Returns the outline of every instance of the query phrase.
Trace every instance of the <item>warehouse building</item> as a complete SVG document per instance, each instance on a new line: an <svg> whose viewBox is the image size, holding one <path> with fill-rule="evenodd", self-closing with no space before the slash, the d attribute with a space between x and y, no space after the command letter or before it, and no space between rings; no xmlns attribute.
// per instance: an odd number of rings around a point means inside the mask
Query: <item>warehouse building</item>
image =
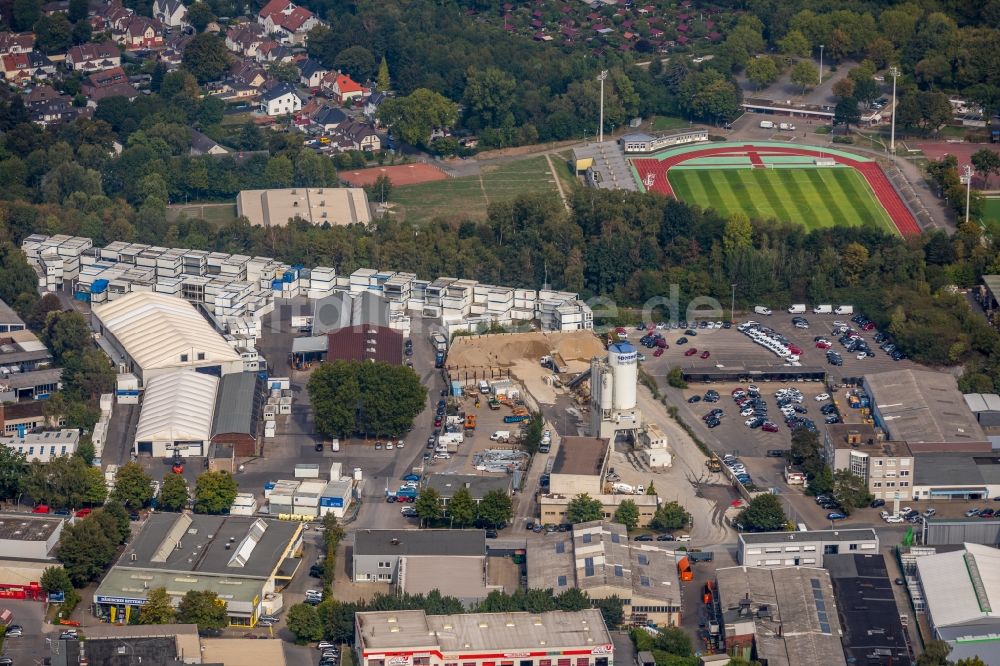
<svg viewBox="0 0 1000 666"><path fill-rule="evenodd" d="M825 558L824 566L831 578L843 625L842 643L848 662L852 664L871 664L870 655L877 655L877 664L908 664L913 662L906 630L902 624L895 596L893 583L889 576L884 556L880 553L866 555L856 554L831 555Z"/></svg>
<svg viewBox="0 0 1000 666"><path fill-rule="evenodd" d="M528 583L529 589L550 589L557 595L571 588L581 589L593 600L615 597L622 599L626 622L636 625L679 626L682 601L682 593L674 553L658 546L629 541L626 527L618 523L594 521L574 525L571 532L552 534L543 541L530 542L527 549Z"/></svg>
<svg viewBox="0 0 1000 666"><path fill-rule="evenodd" d="M915 477L913 495L914 499L939 500L976 500L987 499L1000 495L1000 455L988 453L981 454L967 453L924 453L915 456Z"/></svg>
<svg viewBox="0 0 1000 666"><path fill-rule="evenodd" d="M950 518L933 517L928 519L924 518L921 523L922 536L921 543L927 546L953 545L971 543L996 547L1000 545L1000 518L981 518L977 516L969 518L964 517Z"/></svg>
<svg viewBox="0 0 1000 666"><path fill-rule="evenodd" d="M745 566L718 569L716 573L719 623L723 630L726 652L730 655L771 665L796 666L847 666L841 643L842 630L830 575L822 568L806 567L762 568Z"/></svg>
<svg viewBox="0 0 1000 666"><path fill-rule="evenodd" d="M302 523L237 516L198 515L187 513L154 513L149 516L95 592L94 605L96 614L106 621L128 623L145 601L149 590L165 586L175 605L186 592L192 590L211 590L226 602L229 623L233 626L253 627L261 615L273 613L282 608L281 589L290 582L301 561Z"/></svg>
<svg viewBox="0 0 1000 666"><path fill-rule="evenodd" d="M39 432L0 436L0 444L19 453L24 455L28 462L36 460L42 463L49 463L53 458L74 454L80 442L81 434L80 429L62 429Z"/></svg>
<svg viewBox="0 0 1000 666"><path fill-rule="evenodd" d="M907 369L864 375L863 387L872 399L872 414L876 426L885 431L889 440L905 441L913 453L979 450L990 451L990 445L974 414L970 411L954 377L948 373Z"/></svg>
<svg viewBox="0 0 1000 666"><path fill-rule="evenodd" d="M485 535L484 530L390 530L367 529L356 531L352 562L352 576L355 582L384 582L397 586L400 591L415 593L437 589L444 595L454 596L467 601L479 600L486 597L487 565Z"/></svg>
<svg viewBox="0 0 1000 666"><path fill-rule="evenodd" d="M877 553L879 549L879 539L874 529L868 528L857 529L817 530L790 532L769 532L755 533L741 532L738 537L737 562L744 566L755 567L824 566L824 556L848 553Z"/></svg>
<svg viewBox="0 0 1000 666"><path fill-rule="evenodd" d="M370 223L372 219L366 192L361 188L304 188L253 190L242 190L237 197L237 215L246 217L252 226L285 227L291 219L298 218L317 226L325 224L337 226Z"/></svg>
<svg viewBox="0 0 1000 666"><path fill-rule="evenodd" d="M27 328L25 323L13 309L4 301L0 300L0 333L7 333L13 331L25 330Z"/></svg>
<svg viewBox="0 0 1000 666"><path fill-rule="evenodd" d="M600 611L595 608L576 612L556 611L540 613L515 612L507 613L474 613L459 615L427 615L424 610L408 611L363 612L355 615L355 648L360 659L360 666L444 666L449 663L471 666L613 666L614 645Z"/></svg>
<svg viewBox="0 0 1000 666"><path fill-rule="evenodd" d="M511 476L485 476L454 474L429 474L424 481L424 487L434 489L438 494L442 502L445 506L460 488L464 488L469 491L471 497L477 504L490 492L498 491L510 496L511 492Z"/></svg>
<svg viewBox="0 0 1000 666"><path fill-rule="evenodd" d="M212 426L211 441L214 445L226 447L234 452L235 456L248 457L259 455L260 419L264 402L266 398L266 388L264 380L257 373L249 372L227 374L222 377L219 383Z"/></svg>
<svg viewBox="0 0 1000 666"><path fill-rule="evenodd" d="M191 304L180 298L152 292L131 292L111 302L93 307L93 327L99 335L98 342L117 365L120 373L134 373L143 385L156 376L185 368L218 377L243 370L243 359Z"/></svg>
<svg viewBox="0 0 1000 666"><path fill-rule="evenodd" d="M989 428L1000 427L1000 395L996 394L986 394L974 393L964 395L965 402L970 411L974 414L979 424L984 428Z"/></svg>
<svg viewBox="0 0 1000 666"><path fill-rule="evenodd" d="M45 595L40 585L41 577L46 568L57 565L54 552L66 522L60 518L35 514L3 513L0 517L0 598L44 600Z"/></svg>
<svg viewBox="0 0 1000 666"><path fill-rule="evenodd" d="M185 457L205 455L212 438L213 424L219 381L217 377L188 370L177 370L167 374L158 374L147 382L134 442L133 453L162 457L178 454Z"/></svg>
<svg viewBox="0 0 1000 666"><path fill-rule="evenodd" d="M327 360L365 361L382 362L399 366L403 361L403 334L386 326L364 325L342 328L327 334Z"/></svg>
<svg viewBox="0 0 1000 666"><path fill-rule="evenodd" d="M1000 568L1000 551L991 547L975 544L966 544L962 549L915 558L919 582L926 605L927 619L934 639L946 640L952 649L947 658L954 661L978 656L987 664L1000 663Z"/></svg>

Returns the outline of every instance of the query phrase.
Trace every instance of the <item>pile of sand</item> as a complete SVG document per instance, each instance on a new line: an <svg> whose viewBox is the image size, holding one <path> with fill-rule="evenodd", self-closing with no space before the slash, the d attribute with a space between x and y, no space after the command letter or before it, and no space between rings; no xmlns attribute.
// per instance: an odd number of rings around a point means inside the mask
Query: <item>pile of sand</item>
<svg viewBox="0 0 1000 666"><path fill-rule="evenodd" d="M452 368L472 368L509 367L521 360L529 360L537 363L543 356L557 354L566 362L578 361L587 362L594 356L604 356L606 352L600 340L591 331L573 331L569 332L540 332L463 336L455 339L448 354L448 366Z"/></svg>

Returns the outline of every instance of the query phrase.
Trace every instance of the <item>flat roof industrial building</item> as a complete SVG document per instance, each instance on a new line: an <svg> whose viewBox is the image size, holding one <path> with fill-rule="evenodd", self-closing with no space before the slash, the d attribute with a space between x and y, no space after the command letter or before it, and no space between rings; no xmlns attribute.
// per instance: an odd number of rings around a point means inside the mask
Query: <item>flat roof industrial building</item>
<svg viewBox="0 0 1000 666"><path fill-rule="evenodd" d="M987 438L958 388L956 379L948 373L907 369L863 376L863 386L872 398L872 412L876 424L888 433L889 439L906 442L914 452L923 451L948 450L949 446L986 442Z"/></svg>
<svg viewBox="0 0 1000 666"><path fill-rule="evenodd" d="M134 452L160 457L166 457L175 453L185 456L203 456L211 439L219 377L182 369L157 375L147 381L135 436Z"/></svg>
<svg viewBox="0 0 1000 666"><path fill-rule="evenodd" d="M552 589L553 594L559 594L573 587L587 593L591 599L602 599L616 596L624 601L625 621L642 625L652 622L660 626L678 626L681 618L682 593L674 553L656 545L630 541L625 526L618 523L594 521L574 525L571 532L552 534L542 542L532 541L527 545L528 589Z"/></svg>
<svg viewBox="0 0 1000 666"><path fill-rule="evenodd" d="M613 662L614 646L600 610L595 609L574 612L556 611L540 613L515 612L505 613L474 613L459 615L427 615L424 610L357 613L355 617L355 646L361 658L361 666L382 666L390 664L422 664L426 666L442 666L447 663L461 663L466 666L483 666L493 664L517 663L521 666L554 666L572 661L574 666L608 666Z"/></svg>
<svg viewBox="0 0 1000 666"><path fill-rule="evenodd" d="M328 224L332 225L367 224L372 220L366 192L361 188L337 188L333 187L313 188L296 188L253 190L242 190L237 197L237 215L246 216L252 226L285 227L292 218L298 217L313 225Z"/></svg>
<svg viewBox="0 0 1000 666"><path fill-rule="evenodd" d="M856 528L852 529L818 530L787 532L764 532L760 533L742 532L738 535L737 560L741 565L761 567L807 566L823 566L825 555L847 553L855 551L877 553L879 548L879 537L873 528Z"/></svg>
<svg viewBox="0 0 1000 666"><path fill-rule="evenodd" d="M95 605L100 616L112 622L128 621L144 602L149 589L165 586L175 601L191 590L212 590L226 602L230 623L237 626L254 626L260 615L271 611L266 596L275 592L290 579L301 561L294 556L301 544L301 524L297 522L257 519L252 517L201 515L186 513L156 513L149 516L138 533L126 547L121 557L102 581L95 594Z"/></svg>
<svg viewBox="0 0 1000 666"><path fill-rule="evenodd" d="M121 371L134 373L143 384L156 375L180 369L190 369L218 376L243 371L243 361L240 355L207 321L192 304L181 298L152 292L132 292L108 303L93 306L93 325L105 343L104 347Z"/></svg>

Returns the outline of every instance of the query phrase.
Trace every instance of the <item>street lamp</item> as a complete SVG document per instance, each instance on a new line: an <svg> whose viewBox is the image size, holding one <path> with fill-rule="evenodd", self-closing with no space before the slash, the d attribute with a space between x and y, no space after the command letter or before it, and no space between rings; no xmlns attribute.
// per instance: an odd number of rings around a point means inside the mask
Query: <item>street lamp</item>
<svg viewBox="0 0 1000 666"><path fill-rule="evenodd" d="M822 83L823 75L823 55L824 45L822 44L818 46L820 50L819 73L819 85L823 84Z"/></svg>
<svg viewBox="0 0 1000 666"><path fill-rule="evenodd" d="M599 142L603 142L603 130L604 108L604 83L608 75L608 70L602 70L597 79L600 83L600 101L599 124Z"/></svg>
<svg viewBox="0 0 1000 666"><path fill-rule="evenodd" d="M965 165L963 168L963 175L960 181L967 186L967 190L965 212L965 223L969 223L970 209L971 189L972 175L973 171L971 165Z"/></svg>
<svg viewBox="0 0 1000 666"><path fill-rule="evenodd" d="M731 283L732 290L731 311L731 315L730 320L731 322L735 321L734 316L735 294L736 287L736 283Z"/></svg>
<svg viewBox="0 0 1000 666"><path fill-rule="evenodd" d="M889 73L893 79L893 90L891 122L890 154L895 154L895 145L894 141L895 127L896 95L896 88L897 78L900 73L900 69L894 65L890 68Z"/></svg>

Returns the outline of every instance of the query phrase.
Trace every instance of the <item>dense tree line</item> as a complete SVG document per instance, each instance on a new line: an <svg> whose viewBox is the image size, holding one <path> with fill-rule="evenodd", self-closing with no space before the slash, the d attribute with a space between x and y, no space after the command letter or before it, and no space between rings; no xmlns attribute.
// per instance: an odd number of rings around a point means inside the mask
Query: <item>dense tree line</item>
<svg viewBox="0 0 1000 666"><path fill-rule="evenodd" d="M414 418L423 408L426 398L426 389L411 368L380 362L335 361L323 364L312 373L307 386L315 416L317 432L327 437L344 437L358 433L376 436L400 436L410 428Z"/></svg>

